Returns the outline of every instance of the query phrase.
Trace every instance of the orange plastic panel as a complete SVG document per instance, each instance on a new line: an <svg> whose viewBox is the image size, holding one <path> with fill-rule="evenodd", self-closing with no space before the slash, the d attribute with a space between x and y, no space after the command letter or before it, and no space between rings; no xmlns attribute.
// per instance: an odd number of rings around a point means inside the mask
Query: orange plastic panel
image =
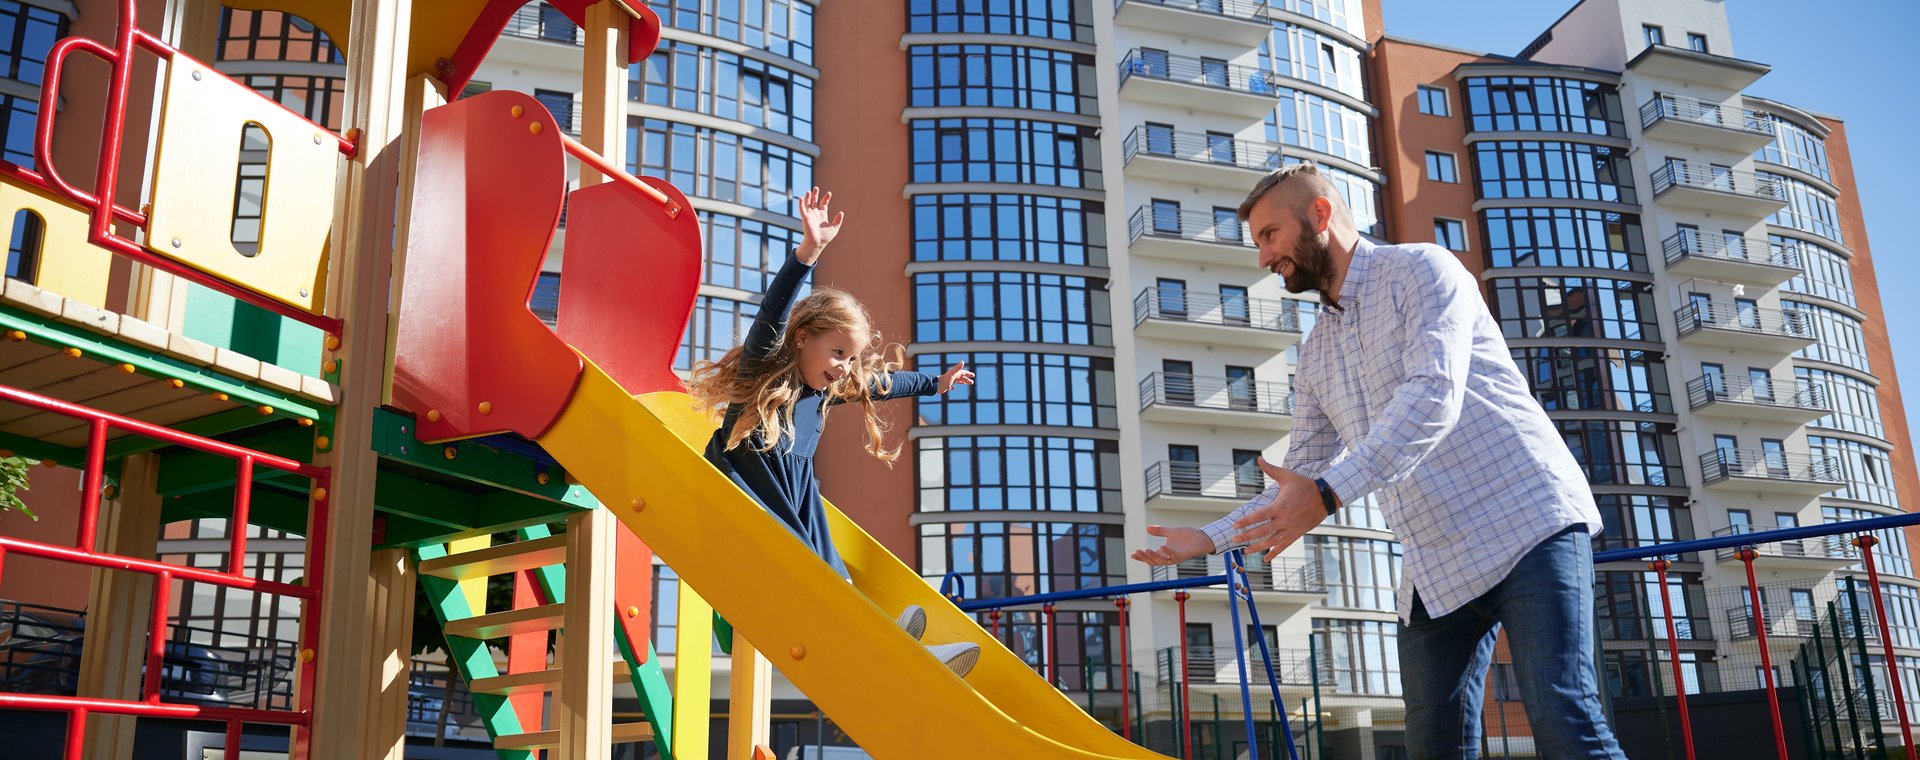
<svg viewBox="0 0 1920 760"><path fill-rule="evenodd" d="M587 355L632 394L683 389L671 365L690 317L701 278L703 251L696 214L684 212L669 218L661 205L618 183L607 182L572 193L564 249L557 331L565 341ZM664 180L645 176L642 181L664 192L684 209L691 209L684 195Z"/></svg>
<svg viewBox="0 0 1920 760"><path fill-rule="evenodd" d="M564 153L552 117L531 95L499 89L426 111L422 118L395 349L394 401L418 417L418 439L430 442L510 431L532 438L546 430L570 396L584 365L531 311L527 304L558 219L566 184Z"/></svg>
<svg viewBox="0 0 1920 760"><path fill-rule="evenodd" d="M652 550L622 523L617 528L615 562L615 608L621 631L628 639L635 666L646 663L650 650L653 570L652 565Z"/></svg>

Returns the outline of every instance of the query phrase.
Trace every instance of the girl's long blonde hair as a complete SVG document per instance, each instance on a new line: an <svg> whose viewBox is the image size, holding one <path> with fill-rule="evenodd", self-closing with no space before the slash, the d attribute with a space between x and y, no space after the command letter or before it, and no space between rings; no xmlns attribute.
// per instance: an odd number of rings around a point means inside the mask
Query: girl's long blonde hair
<svg viewBox="0 0 1920 760"><path fill-rule="evenodd" d="M866 451L888 464L898 458L899 447L888 449L883 442L887 426L878 414L873 392L889 391L886 375L902 365L884 354L898 352L896 346L884 347L864 305L846 292L831 288L819 288L792 307L786 329L767 358L756 362L745 358L743 346L735 346L719 360L696 362L687 388L703 408L720 418L736 407L741 412L732 430L728 432L726 449L730 451L758 432L754 450L767 452L794 434L794 409L805 385L800 375L797 335L812 335L840 330L865 341L858 355L850 363L850 371L823 391L830 408L833 403L859 404L867 434Z"/></svg>

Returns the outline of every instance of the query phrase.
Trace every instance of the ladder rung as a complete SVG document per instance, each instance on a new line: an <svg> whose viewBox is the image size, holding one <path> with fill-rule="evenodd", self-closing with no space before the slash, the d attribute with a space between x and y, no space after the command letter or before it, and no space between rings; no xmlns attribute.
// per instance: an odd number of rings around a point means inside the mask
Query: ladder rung
<svg viewBox="0 0 1920 760"><path fill-rule="evenodd" d="M494 639L520 634L559 629L563 626L565 604L551 604L482 615L460 620L448 621L443 629L445 635L476 639Z"/></svg>
<svg viewBox="0 0 1920 760"><path fill-rule="evenodd" d="M469 686L469 692L476 694L490 694L502 696L511 696L523 693L540 693L554 690L561 684L563 668L550 669L476 679ZM614 680L630 678L631 670L626 661L615 661L612 670Z"/></svg>
<svg viewBox="0 0 1920 760"><path fill-rule="evenodd" d="M421 574L455 580L462 580L516 572L564 563L566 558L566 536L563 534L541 538L514 542L447 556L421 562L418 569Z"/></svg>
<svg viewBox="0 0 1920 760"><path fill-rule="evenodd" d="M551 749L558 746L560 732L556 729L495 737L494 745L497 750L526 750ZM654 728L645 721L612 724L612 742L617 744L654 740Z"/></svg>

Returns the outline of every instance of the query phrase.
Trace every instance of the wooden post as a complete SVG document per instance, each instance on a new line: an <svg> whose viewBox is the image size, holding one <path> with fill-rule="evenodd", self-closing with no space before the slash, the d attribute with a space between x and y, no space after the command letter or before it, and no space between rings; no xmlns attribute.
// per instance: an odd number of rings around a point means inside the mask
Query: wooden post
<svg viewBox="0 0 1920 760"><path fill-rule="evenodd" d="M410 567L407 550L387 549L373 553L371 573L367 581L372 602L372 615L367 621L372 647L367 678L373 690L366 695L363 720L367 728L366 748L359 757L398 760L404 755L406 716L411 668L411 643L414 615L414 597L417 580Z"/></svg>
<svg viewBox="0 0 1920 760"><path fill-rule="evenodd" d="M85 697L140 700L153 593L153 578L147 574L97 569L91 573L86 646L82 647L77 695ZM102 551L140 559L154 559L160 531L161 500L156 491L158 464L155 454L140 454L124 459L118 498L103 505L95 546ZM92 760L126 760L132 757L135 723L133 717L96 714L87 722L86 757Z"/></svg>
<svg viewBox="0 0 1920 760"><path fill-rule="evenodd" d="M674 757L690 759L709 757L712 686L711 673L713 626L712 607L684 581L679 581L674 676Z"/></svg>
<svg viewBox="0 0 1920 760"><path fill-rule="evenodd" d="M770 737L771 675L770 662L736 631L733 642L729 702L728 746L726 755L729 760L754 760L755 747L768 744Z"/></svg>
<svg viewBox="0 0 1920 760"><path fill-rule="evenodd" d="M583 61L581 142L617 166L625 166L624 137L627 119L626 107L628 28L631 16L615 2L603 0L587 8L584 27L585 45ZM581 166L578 186L584 188L597 184L605 179L595 170Z"/></svg>
<svg viewBox="0 0 1920 760"><path fill-rule="evenodd" d="M369 749L380 746L363 708L376 687L369 682L369 657L376 644L366 622L374 615L370 581L376 460L371 444L374 409L383 403L387 376L388 308L396 222L407 199L400 191L411 168L399 142L409 115L408 101L421 108L420 94L409 97L406 76L412 0L353 0L346 52L344 125L357 139L358 155L345 163L335 193L326 311L344 321L344 335L329 340L329 355L341 359L340 389L330 451L316 453L315 464L332 469L322 566L310 576L323 583L315 638L302 644L313 650L315 687L311 728L294 734L292 757L366 757Z"/></svg>
<svg viewBox="0 0 1920 760"><path fill-rule="evenodd" d="M553 724L559 733L557 759L582 760L605 757L612 742L612 684L614 641L613 567L616 520L606 508L596 508L569 516L564 631L560 644L560 660L565 673L553 704Z"/></svg>

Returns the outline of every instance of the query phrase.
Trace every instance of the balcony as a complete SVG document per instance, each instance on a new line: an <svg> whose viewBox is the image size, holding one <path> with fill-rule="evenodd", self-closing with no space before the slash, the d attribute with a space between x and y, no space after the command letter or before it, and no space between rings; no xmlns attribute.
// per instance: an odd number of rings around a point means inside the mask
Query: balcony
<svg viewBox="0 0 1920 760"><path fill-rule="evenodd" d="M1641 108L1643 132L1650 137L1704 147L1727 150L1742 156L1749 155L1771 143L1775 135L1774 123L1768 114L1750 109L1730 107L1689 97L1658 93Z"/></svg>
<svg viewBox="0 0 1920 760"><path fill-rule="evenodd" d="M1796 244L1774 242L1758 238L1705 234L1697 230L1681 229L1663 241L1667 270L1671 273L1720 281L1753 284L1768 288L1776 287L1803 273L1800 250Z"/></svg>
<svg viewBox="0 0 1920 760"><path fill-rule="evenodd" d="M1117 0L1115 7L1115 24L1153 31L1223 41L1250 48L1267 39L1273 29L1267 4L1241 0Z"/></svg>
<svg viewBox="0 0 1920 760"><path fill-rule="evenodd" d="M1183 262L1245 267L1258 267L1258 253L1246 231L1245 225L1236 218L1223 218L1220 214L1143 206L1129 217L1129 250L1137 255Z"/></svg>
<svg viewBox="0 0 1920 760"><path fill-rule="evenodd" d="M1151 373L1140 382L1141 419L1164 423L1236 427L1283 433L1291 428L1292 394L1288 385L1281 383L1162 373Z"/></svg>
<svg viewBox="0 0 1920 760"><path fill-rule="evenodd" d="M1229 114L1254 119L1264 116L1277 105L1278 91L1269 73L1261 70L1229 64L1218 60L1172 55L1163 52L1135 49L1128 52L1120 65L1120 86L1123 97L1177 108Z"/></svg>
<svg viewBox="0 0 1920 760"><path fill-rule="evenodd" d="M1784 355L1813 344L1815 337L1811 321L1806 315L1792 311L1712 303L1695 302L1675 311L1680 340L1695 345L1759 351Z"/></svg>
<svg viewBox="0 0 1920 760"><path fill-rule="evenodd" d="M1820 536L1802 539L1776 540L1766 537L1769 531L1756 529L1750 525L1731 525L1713 531L1715 537L1748 534L1754 535L1755 569L1836 569L1859 562L1858 549L1851 545L1849 535ZM1734 638L1751 638L1754 634L1747 609L1729 610L1729 634ZM1781 633L1781 621L1791 615L1791 609L1776 609L1770 604L1764 609L1769 636L1794 634ZM1725 562L1739 562L1738 549L1734 547L1715 549L1717 561ZM1746 622L1744 629L1737 619Z"/></svg>
<svg viewBox="0 0 1920 760"><path fill-rule="evenodd" d="M1323 564L1316 558L1281 558L1270 564L1257 557L1246 557L1246 571L1254 592L1281 594L1302 597L1294 601L1304 604L1323 599L1327 589L1323 576ZM1197 578L1226 574L1224 556L1211 555L1168 566L1156 566L1151 569L1151 580L1156 581ZM1202 599L1210 592L1219 598L1225 599L1225 587L1216 587L1209 589L1196 589L1192 592Z"/></svg>
<svg viewBox="0 0 1920 760"><path fill-rule="evenodd" d="M1650 45L1626 64L1626 69L1640 75L1707 86L1722 90L1737 91L1745 89L1771 70L1770 65L1665 45Z"/></svg>
<svg viewBox="0 0 1920 760"><path fill-rule="evenodd" d="M569 45L584 45L585 32L560 11L546 2L521 6L513 12L502 34L506 36L549 41Z"/></svg>
<svg viewBox="0 0 1920 760"><path fill-rule="evenodd" d="M1269 483L1264 473L1252 464L1238 467L1226 465L1205 465L1193 462L1177 462L1163 461L1149 464L1145 473L1146 503L1150 508L1192 510L1222 515L1261 493Z"/></svg>
<svg viewBox="0 0 1920 760"><path fill-rule="evenodd" d="M1245 642L1245 649L1237 649L1231 646L1216 646L1190 642L1183 658L1180 646L1166 647L1155 652L1155 672L1159 674L1161 684L1179 684L1183 673L1192 687L1201 690L1211 687L1240 687L1242 661L1249 670L1250 682L1264 689L1266 685L1265 662L1258 642ZM1282 686L1310 686L1316 683L1312 648L1271 648L1274 675ZM1322 650L1317 653L1320 660L1318 684L1333 694L1347 694L1335 691L1329 652Z"/></svg>
<svg viewBox="0 0 1920 760"><path fill-rule="evenodd" d="M1130 178L1142 178L1227 189L1243 193L1264 175L1281 167L1282 157L1279 146L1267 143L1239 140L1227 135L1175 131L1157 127L1138 126L1134 128L1123 141L1125 169Z"/></svg>
<svg viewBox="0 0 1920 760"><path fill-rule="evenodd" d="M1150 288L1142 289L1134 301L1135 331L1138 336L1186 342L1234 345L1283 351L1301 338L1299 314L1302 302L1286 299L1275 301L1188 291L1181 288Z"/></svg>
<svg viewBox="0 0 1920 760"><path fill-rule="evenodd" d="M1844 487L1838 459L1830 457L1816 457L1809 455L1747 449L1717 449L1701 455L1700 462L1705 486L1711 489L1732 491L1799 496L1810 498Z"/></svg>
<svg viewBox="0 0 1920 760"><path fill-rule="evenodd" d="M1739 171L1697 162L1670 160L1664 165L1652 171L1652 182L1655 198L1674 206L1712 213L1722 213L1745 219L1761 219L1785 207L1787 203L1786 190L1779 181L1759 178L1754 172Z"/></svg>
<svg viewBox="0 0 1920 760"><path fill-rule="evenodd" d="M1769 379L1760 381L1737 376L1703 375L1688 382L1687 389L1692 410L1697 415L1742 421L1759 420L1804 425L1832 413L1824 386L1797 379L1791 383Z"/></svg>

